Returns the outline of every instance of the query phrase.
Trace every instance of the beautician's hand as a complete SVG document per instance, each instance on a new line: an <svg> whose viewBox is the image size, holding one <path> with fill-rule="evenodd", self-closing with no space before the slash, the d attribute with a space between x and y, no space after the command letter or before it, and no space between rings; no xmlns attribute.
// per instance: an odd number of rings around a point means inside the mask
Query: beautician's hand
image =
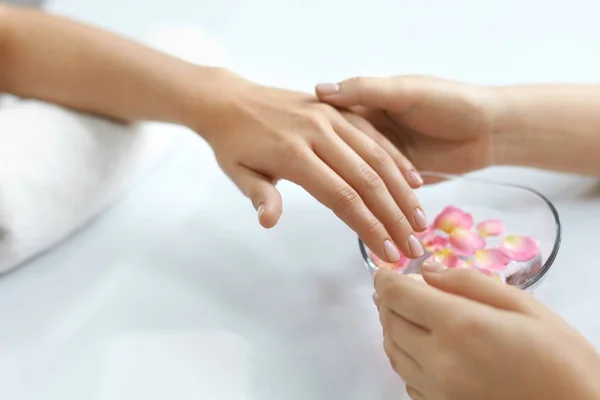
<svg viewBox="0 0 600 400"><path fill-rule="evenodd" d="M225 81L223 90L231 93L229 103L218 109L214 118L219 123L205 130L203 135L211 145L222 168L251 200L259 215L260 223L267 228L275 225L282 211L282 199L275 186L277 179L285 179L300 185L349 225L377 255L389 261L396 261L400 256L398 249L405 255L412 258L420 256L424 251L412 232L425 230L427 221L412 190L422 183L410 162L399 154L395 160L370 137L378 134L369 123L356 115L347 115L354 125L333 107L320 102L312 95L261 86L232 78ZM367 136L355 126L370 132Z"/></svg>
<svg viewBox="0 0 600 400"><path fill-rule="evenodd" d="M387 78L353 78L337 84L317 84L316 92L321 101L339 107L350 108L373 124L385 137L374 137L386 150L393 152L394 146L407 156L419 170L452 173L462 173L487 167L493 162L492 137L497 106L493 91L485 88L424 76L398 76Z"/></svg>
<svg viewBox="0 0 600 400"><path fill-rule="evenodd" d="M539 400L594 400L600 398L600 357L589 343L561 319L529 295L472 270L450 269L434 270L423 267L423 275L428 285L382 268L375 277L376 300L384 333L384 347L393 368L406 382L408 392L413 400L495 400L516 399Z"/></svg>

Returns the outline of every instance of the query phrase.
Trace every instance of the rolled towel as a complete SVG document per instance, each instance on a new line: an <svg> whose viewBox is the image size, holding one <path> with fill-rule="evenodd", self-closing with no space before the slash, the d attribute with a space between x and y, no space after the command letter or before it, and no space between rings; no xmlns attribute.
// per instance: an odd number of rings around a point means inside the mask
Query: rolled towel
<svg viewBox="0 0 600 400"><path fill-rule="evenodd" d="M171 145L170 136L146 131L139 126L125 126L99 118L74 112L54 105L33 101L22 101L0 111L0 273L5 272L63 239L103 210L122 194L140 174L164 155Z"/></svg>
<svg viewBox="0 0 600 400"><path fill-rule="evenodd" d="M161 131L143 124L128 126L42 102L17 100L0 108L0 274L4 273L59 242L81 227L126 192L138 177L165 155L174 143L170 129ZM155 34L153 45L164 51L199 63L223 64L223 54L217 43L196 30L184 29L166 29ZM182 47L182 43L188 44L187 51Z"/></svg>

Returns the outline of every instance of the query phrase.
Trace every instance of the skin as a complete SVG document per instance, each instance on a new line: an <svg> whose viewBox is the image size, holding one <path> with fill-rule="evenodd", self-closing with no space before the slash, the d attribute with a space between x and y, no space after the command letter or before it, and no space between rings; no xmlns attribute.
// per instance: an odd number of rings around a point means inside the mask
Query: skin
<svg viewBox="0 0 600 400"><path fill-rule="evenodd" d="M422 248L412 233L426 229L427 221L412 190L422 184L420 177L406 157L394 147L385 149L373 137L380 136L369 122L360 117L319 102L313 95L257 85L225 69L203 67L182 61L105 31L37 11L0 4L0 91L26 98L35 98L125 122L148 120L181 124L197 132L211 145L222 168L252 202L262 226L269 228L276 224L282 212L282 199L274 184L280 179L290 180L302 186L344 221L382 259L392 262L399 258L399 250L408 257L421 256Z"/></svg>
<svg viewBox="0 0 600 400"><path fill-rule="evenodd" d="M586 340L567 324L528 294L501 283L476 271L463 269L447 269L443 266L432 264L423 267L422 273L425 283L383 269L375 276L376 300L384 335L384 348L393 368L407 383L407 391L413 400L546 399L560 400L575 399L590 400L600 398L600 386L597 379L600 368L600 357Z"/></svg>
<svg viewBox="0 0 600 400"><path fill-rule="evenodd" d="M508 165L532 167L591 176L600 176L600 135L597 128L600 123L600 85L543 85L492 87L477 86L426 76L396 76L388 78L357 77L335 84L322 84L317 86L317 95L321 101L340 107L351 109L365 118L410 159L417 169L451 173L463 173L495 165Z"/></svg>
<svg viewBox="0 0 600 400"><path fill-rule="evenodd" d="M423 267L422 274L426 283L382 269L375 276L375 297L384 333L384 348L395 371L405 380L410 397L415 400L524 399L600 399L600 356L586 340L557 316L529 295L475 271L451 269L433 263ZM490 88L422 76L398 76L389 78L355 78L336 84L317 85L317 95L323 102L350 109L364 117L385 135L387 140L406 154L418 169L451 173L463 173L495 165L527 166L600 177L600 131L600 86L562 85L519 86Z"/></svg>

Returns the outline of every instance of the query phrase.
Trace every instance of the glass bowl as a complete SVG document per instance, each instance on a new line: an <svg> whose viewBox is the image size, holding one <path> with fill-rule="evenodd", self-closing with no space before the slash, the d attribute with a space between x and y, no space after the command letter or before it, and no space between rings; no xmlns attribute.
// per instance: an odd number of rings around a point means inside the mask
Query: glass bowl
<svg viewBox="0 0 600 400"><path fill-rule="evenodd" d="M422 176L427 184L415 191L425 212L431 221L447 207L455 207L471 215L475 223L487 220L501 220L505 227L503 238L507 235L516 235L535 239L539 245L539 250L535 257L525 263L510 261L519 268L506 269L510 273L502 278L506 283L527 291L532 292L548 273L558 253L561 240L561 225L557 210L547 198L533 189L516 185L485 180L472 177L458 176L423 171ZM433 254L427 250L424 256L410 262L405 268L399 269L400 274L418 273L422 262ZM373 276L378 267L364 244L359 238L359 247L368 270ZM487 237L485 247L498 247L501 237Z"/></svg>

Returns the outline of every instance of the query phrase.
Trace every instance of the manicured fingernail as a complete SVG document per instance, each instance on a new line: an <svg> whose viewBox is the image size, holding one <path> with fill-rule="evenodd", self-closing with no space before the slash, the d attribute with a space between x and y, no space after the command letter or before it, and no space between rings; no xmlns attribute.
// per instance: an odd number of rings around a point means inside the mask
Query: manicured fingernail
<svg viewBox="0 0 600 400"><path fill-rule="evenodd" d="M259 221L261 217L264 212L264 204L260 204L257 209L258 220L259 218Z"/></svg>
<svg viewBox="0 0 600 400"><path fill-rule="evenodd" d="M418 225L414 228L422 230L426 229L428 225L428 221L426 216L422 209L421 208L417 208L414 213L414 219L416 225Z"/></svg>
<svg viewBox="0 0 600 400"><path fill-rule="evenodd" d="M408 243L410 248L412 252L413 256L418 257L422 256L424 254L424 250L422 245L418 239L413 235L412 234L409 236Z"/></svg>
<svg viewBox="0 0 600 400"><path fill-rule="evenodd" d="M335 94L339 92L339 85L336 83L321 83L316 85L316 90L322 95L331 95Z"/></svg>
<svg viewBox="0 0 600 400"><path fill-rule="evenodd" d="M432 260L426 260L422 265L422 270L427 272L434 273L439 273L444 271L448 268L442 264L439 263Z"/></svg>
<svg viewBox="0 0 600 400"><path fill-rule="evenodd" d="M415 169L411 170L407 173L409 181L412 186L421 186L424 182L421 176Z"/></svg>
<svg viewBox="0 0 600 400"><path fill-rule="evenodd" d="M384 243L384 252L391 262L395 262L399 260L400 258L400 253L397 247L389 240L385 240Z"/></svg>

